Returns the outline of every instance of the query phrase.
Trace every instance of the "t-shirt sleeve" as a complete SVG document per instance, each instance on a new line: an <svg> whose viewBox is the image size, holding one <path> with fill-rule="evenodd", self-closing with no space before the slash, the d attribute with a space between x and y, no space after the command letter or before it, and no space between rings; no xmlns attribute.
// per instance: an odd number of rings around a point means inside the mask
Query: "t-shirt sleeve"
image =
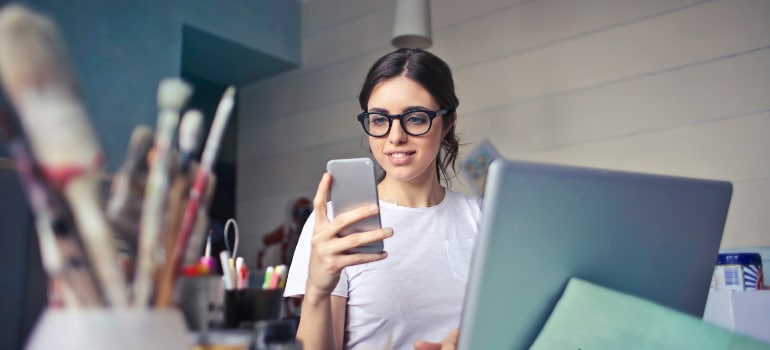
<svg viewBox="0 0 770 350"><path fill-rule="evenodd" d="M311 239L313 234L313 230L315 222L315 216L312 212L306 221L301 233L293 256L286 283L284 293L284 297L300 297L304 295L308 272L311 247Z"/></svg>
<svg viewBox="0 0 770 350"><path fill-rule="evenodd" d="M304 297L309 267L309 261L311 250L311 241L315 224L315 211L308 218L303 228L298 241L289 271L284 291L284 297ZM332 293L333 295L347 297L348 295L348 280L346 272L344 268L340 276L340 280Z"/></svg>

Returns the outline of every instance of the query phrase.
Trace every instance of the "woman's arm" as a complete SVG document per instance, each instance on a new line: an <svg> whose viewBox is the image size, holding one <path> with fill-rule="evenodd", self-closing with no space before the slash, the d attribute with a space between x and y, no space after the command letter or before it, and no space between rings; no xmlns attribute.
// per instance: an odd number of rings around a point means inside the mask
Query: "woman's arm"
<svg viewBox="0 0 770 350"><path fill-rule="evenodd" d="M342 349L342 345L344 333L345 316L347 299L339 296L317 297L310 297L306 295L302 303L302 313L297 334L297 338L302 341L303 349L307 350L314 349L333 349L337 350Z"/></svg>
<svg viewBox="0 0 770 350"><path fill-rule="evenodd" d="M329 221L326 206L329 189L331 185L331 177L327 172L321 179L314 201L315 219L306 284L297 336L302 341L304 350L320 349L337 350L342 348L342 342L344 333L346 298L331 295L338 282L343 268L348 266L380 260L388 256L385 252L377 254L346 254L345 252L354 247L392 236L392 229L384 229L352 234L339 238L338 233L351 224L377 213L379 209L377 206L359 208L337 215L333 221Z"/></svg>

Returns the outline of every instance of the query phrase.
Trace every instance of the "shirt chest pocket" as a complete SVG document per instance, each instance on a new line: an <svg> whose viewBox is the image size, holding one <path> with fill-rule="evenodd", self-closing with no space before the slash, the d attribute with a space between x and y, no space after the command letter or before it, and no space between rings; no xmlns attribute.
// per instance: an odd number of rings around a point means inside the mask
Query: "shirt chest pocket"
<svg viewBox="0 0 770 350"><path fill-rule="evenodd" d="M444 241L446 253L453 276L462 281L466 281L468 277L473 250L474 239L453 239Z"/></svg>

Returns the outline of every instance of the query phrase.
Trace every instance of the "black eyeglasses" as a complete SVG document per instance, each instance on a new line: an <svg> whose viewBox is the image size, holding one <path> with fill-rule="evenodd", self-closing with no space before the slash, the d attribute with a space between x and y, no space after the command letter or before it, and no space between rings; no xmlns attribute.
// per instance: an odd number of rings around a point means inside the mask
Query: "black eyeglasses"
<svg viewBox="0 0 770 350"><path fill-rule="evenodd" d="M368 135L374 137L382 137L388 134L392 127L393 119L399 119L402 128L408 135L415 136L420 136L426 134L431 128L433 119L439 116L446 114L449 110L443 110L435 111L420 109L416 109L407 111L401 114L395 114L391 115L381 112L364 112L359 114L357 118Z"/></svg>

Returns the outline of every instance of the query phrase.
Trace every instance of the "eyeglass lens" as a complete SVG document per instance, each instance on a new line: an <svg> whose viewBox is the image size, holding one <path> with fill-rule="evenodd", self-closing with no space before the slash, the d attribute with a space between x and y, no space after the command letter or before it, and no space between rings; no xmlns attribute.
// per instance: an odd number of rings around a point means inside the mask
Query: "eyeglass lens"
<svg viewBox="0 0 770 350"><path fill-rule="evenodd" d="M402 128L408 133L414 135L421 135L427 133L431 125L431 119L427 112L421 111L406 112L399 118ZM382 136L388 133L390 129L392 121L392 118L382 114L370 114L365 118L364 123L368 133L374 136Z"/></svg>

